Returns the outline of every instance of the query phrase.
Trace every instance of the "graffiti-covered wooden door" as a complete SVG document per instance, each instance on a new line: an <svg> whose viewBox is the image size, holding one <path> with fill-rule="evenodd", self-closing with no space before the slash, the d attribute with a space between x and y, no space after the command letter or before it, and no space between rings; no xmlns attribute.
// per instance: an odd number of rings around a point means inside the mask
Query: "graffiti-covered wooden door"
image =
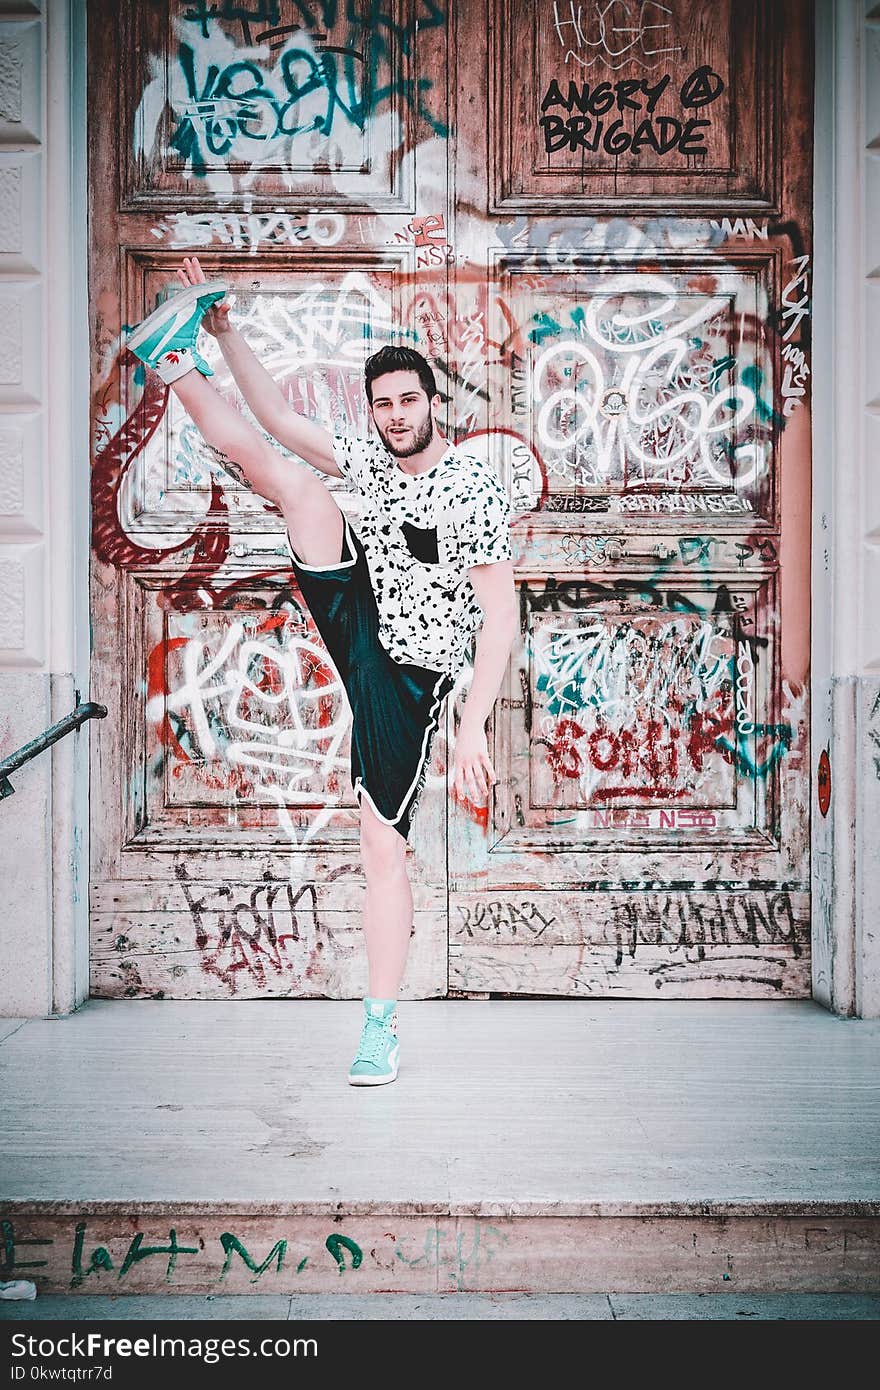
<svg viewBox="0 0 880 1390"><path fill-rule="evenodd" d="M809 994L809 391L812 12L810 4L732 0L490 0L455 12L455 242L460 428L485 440L502 460L513 497L523 637L493 721L498 786L488 817L457 807L450 840L450 986L468 992L674 997Z"/></svg>
<svg viewBox="0 0 880 1390"><path fill-rule="evenodd" d="M449 436L490 456L511 490L522 631L491 725L498 783L488 809L446 802L446 739L439 739L416 831L415 929L406 992L777 996L809 993L808 782L811 6L791 0L485 0L447 5L443 0L94 0L90 7L94 689L112 713L93 733L93 990L136 995L357 994L363 987L356 815L347 782L347 706L291 576L277 512L214 473L197 434L164 391L140 379L121 333L157 301L187 251L232 285L238 324L299 409L337 430L365 430L362 360L383 341L410 341L431 359L446 397ZM235 390L214 353L220 390Z"/></svg>
<svg viewBox="0 0 880 1390"><path fill-rule="evenodd" d="M124 326L138 321L171 286L182 255L197 252L207 273L225 278L235 296L233 318L296 408L335 430L366 433L363 360L385 342L404 339L442 357L435 305L446 302L447 28L445 13L433 0L246 0L89 0L90 191L90 290L93 367L92 687L110 711L92 743L92 990L99 995L173 997L358 996L368 985L358 917L363 891L355 807L348 778L348 707L292 576L278 511L215 470L201 439L166 388L144 376L125 347ZM410 996L447 992L445 740L439 739L420 808L414 879L414 927L406 985ZM207 350L221 392L234 396L235 387L210 341Z"/></svg>

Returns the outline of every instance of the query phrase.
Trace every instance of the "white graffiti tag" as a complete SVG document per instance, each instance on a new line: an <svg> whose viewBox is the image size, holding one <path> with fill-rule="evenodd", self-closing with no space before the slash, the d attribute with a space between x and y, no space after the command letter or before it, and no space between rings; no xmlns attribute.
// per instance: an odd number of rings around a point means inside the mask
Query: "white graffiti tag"
<svg viewBox="0 0 880 1390"><path fill-rule="evenodd" d="M608 720L630 716L634 706L666 719L671 706L701 708L731 681L732 642L707 620L685 617L668 620L663 624L630 621L617 626L598 620L578 626L546 626L535 649L535 664L551 715L577 714L592 706Z"/></svg>
<svg viewBox="0 0 880 1390"><path fill-rule="evenodd" d="M654 67L661 57L682 52L681 46L670 44L672 10L654 0L641 0L637 3L629 3L625 0L609 0L575 5L573 0L568 0L567 10L554 0L553 11L555 32L560 44L566 50L563 62L573 59L584 68L600 62L614 71L633 59L646 67Z"/></svg>
<svg viewBox="0 0 880 1390"><path fill-rule="evenodd" d="M147 716L158 723L167 716L178 716L178 743L184 740L198 764L219 763L228 768L244 768L270 799L290 805L314 803L317 797L326 808L340 804L341 793L327 790L328 779L344 782L350 764L341 751L350 723L350 710L342 685L328 665L322 646L304 638L289 635L284 647L268 638L249 637L242 621L235 621L224 631L214 651L206 638L193 636L182 648L182 683L150 701Z"/></svg>
<svg viewBox="0 0 880 1390"><path fill-rule="evenodd" d="M790 417L806 395L807 387L807 379L810 375L810 369L803 349L791 343L787 343L782 351L782 359L786 364L780 388L783 405L783 413L785 417Z"/></svg>
<svg viewBox="0 0 880 1390"><path fill-rule="evenodd" d="M680 304L675 286L658 275L616 276L608 290L571 313L578 336L553 337L533 362L532 394L538 439L548 468L582 485L607 486L609 481L678 485L694 483L742 488L764 470L766 444L752 437L757 394L730 370L734 364L728 345L729 299L725 296L689 296Z"/></svg>
<svg viewBox="0 0 880 1390"><path fill-rule="evenodd" d="M792 263L795 267L795 273L782 290L782 322L786 325L782 335L786 342L795 334L803 318L810 314L810 282L809 255L803 255L793 259Z"/></svg>
<svg viewBox="0 0 880 1390"><path fill-rule="evenodd" d="M335 213L312 213L307 216L292 214L280 207L268 212L225 212L193 213L180 210L151 228L152 236L176 249L210 245L214 243L247 250L254 256L264 246L290 245L295 246L307 241L319 246L332 246L341 240L345 230L345 218Z"/></svg>

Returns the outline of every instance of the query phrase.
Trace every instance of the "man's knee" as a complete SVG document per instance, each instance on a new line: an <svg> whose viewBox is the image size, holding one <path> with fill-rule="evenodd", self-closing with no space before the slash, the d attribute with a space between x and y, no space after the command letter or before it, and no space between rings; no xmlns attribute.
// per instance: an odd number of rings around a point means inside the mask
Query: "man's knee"
<svg viewBox="0 0 880 1390"><path fill-rule="evenodd" d="M361 802L360 846L363 865L367 877L386 877L400 872L405 869L406 855L406 841L394 827L379 820L363 796Z"/></svg>
<svg viewBox="0 0 880 1390"><path fill-rule="evenodd" d="M295 553L307 565L332 565L342 558L343 517L340 509L324 484L299 465L287 483L280 505Z"/></svg>

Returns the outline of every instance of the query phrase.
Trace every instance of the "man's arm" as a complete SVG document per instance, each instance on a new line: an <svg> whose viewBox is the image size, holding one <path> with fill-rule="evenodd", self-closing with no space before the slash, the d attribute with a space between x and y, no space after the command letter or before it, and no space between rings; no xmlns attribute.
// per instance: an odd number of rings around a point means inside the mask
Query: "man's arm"
<svg viewBox="0 0 880 1390"><path fill-rule="evenodd" d="M344 477L335 459L331 437L327 430L293 410L278 385L262 365L243 337L231 324L216 333L218 345L243 396L255 417L268 433L286 448L326 474L337 477Z"/></svg>
<svg viewBox="0 0 880 1390"><path fill-rule="evenodd" d="M322 472L337 477L344 476L334 458L331 435L323 428L293 410L278 385L262 365L241 335L230 323L228 305L221 300L209 308L203 318L204 329L215 337L236 383L255 417L266 431L285 447ZM176 275L184 286L203 283L207 280L197 257L185 257Z"/></svg>
<svg viewBox="0 0 880 1390"><path fill-rule="evenodd" d="M519 630L519 618L512 560L469 567L468 574L484 616L477 637L473 677L465 702L456 739L454 787L458 795L467 795L474 801L485 801L496 778L488 753L485 725L501 686L511 650Z"/></svg>

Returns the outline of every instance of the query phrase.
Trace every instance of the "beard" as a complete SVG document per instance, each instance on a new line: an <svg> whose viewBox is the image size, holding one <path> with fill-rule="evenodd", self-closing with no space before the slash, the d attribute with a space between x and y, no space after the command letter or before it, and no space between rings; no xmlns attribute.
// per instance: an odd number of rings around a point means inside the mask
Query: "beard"
<svg viewBox="0 0 880 1390"><path fill-rule="evenodd" d="M412 439L408 445L399 445L377 425L376 427L384 446L395 458L407 458L424 450L432 441L434 434L433 418L430 409L422 425L414 427Z"/></svg>

